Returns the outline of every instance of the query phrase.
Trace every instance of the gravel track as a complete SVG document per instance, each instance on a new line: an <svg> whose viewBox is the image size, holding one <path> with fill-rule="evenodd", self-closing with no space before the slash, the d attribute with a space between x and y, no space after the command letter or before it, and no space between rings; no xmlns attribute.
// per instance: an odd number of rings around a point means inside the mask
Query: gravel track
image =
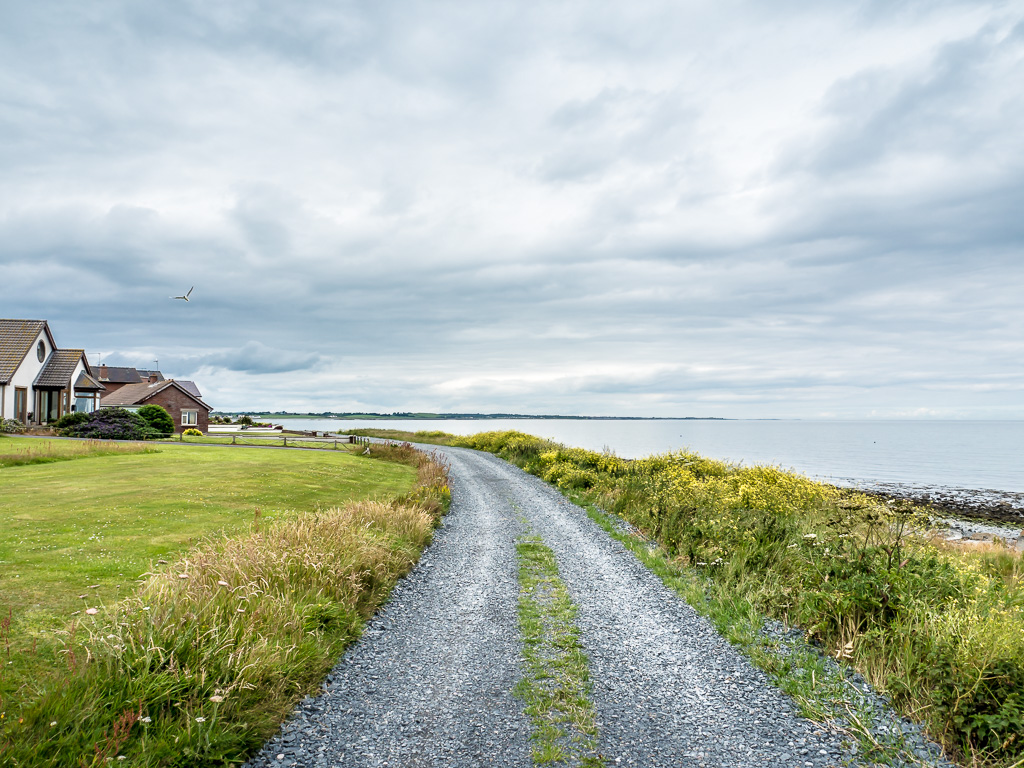
<svg viewBox="0 0 1024 768"><path fill-rule="evenodd" d="M248 765L252 766L530 766L529 724L511 690L522 674L516 615L517 594L515 541L523 532L520 515L555 553L561 575L577 607L582 642L589 659L600 752L612 766L734 766L802 768L846 765L852 756L839 734L795 715L795 706L685 602L556 490L494 456L464 449L436 449L451 462L453 505L431 547L328 678L327 691L303 703L278 735Z"/></svg>
<svg viewBox="0 0 1024 768"><path fill-rule="evenodd" d="M303 702L281 731L247 764L253 766L530 766L529 722L511 691L522 675L517 618L518 585L515 540L522 532L520 520L508 506L488 503L499 477L465 471L458 457L452 456L452 509L412 573L395 587L390 599L328 677L326 692Z"/></svg>

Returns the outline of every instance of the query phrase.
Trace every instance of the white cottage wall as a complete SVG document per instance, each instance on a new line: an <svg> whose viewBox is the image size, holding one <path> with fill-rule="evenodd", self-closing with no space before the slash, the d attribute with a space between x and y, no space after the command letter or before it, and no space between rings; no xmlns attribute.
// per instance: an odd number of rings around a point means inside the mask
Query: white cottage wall
<svg viewBox="0 0 1024 768"><path fill-rule="evenodd" d="M80 359L73 372L70 379L70 388L69 394L70 400L70 405L75 405L77 411L83 411L88 412L98 407L98 397L94 399L91 393L88 397L91 406L87 409L77 407L79 399L74 390L74 385L80 375L86 372L86 368L84 359ZM70 408L67 410L70 412Z"/></svg>
<svg viewBox="0 0 1024 768"><path fill-rule="evenodd" d="M10 403L9 418L16 418L14 411L14 394L15 388L27 388L28 399L27 410L32 413L37 420L39 409L38 394L34 389L33 384L54 349L45 329L40 331L22 362L15 371L7 388L10 390ZM44 344L43 362L38 361L37 350L39 342Z"/></svg>

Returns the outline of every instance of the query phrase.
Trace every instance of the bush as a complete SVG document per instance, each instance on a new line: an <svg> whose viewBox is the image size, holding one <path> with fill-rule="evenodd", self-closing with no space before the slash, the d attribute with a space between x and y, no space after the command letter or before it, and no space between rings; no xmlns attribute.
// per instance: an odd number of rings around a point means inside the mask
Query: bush
<svg viewBox="0 0 1024 768"><path fill-rule="evenodd" d="M168 412L162 406L154 404L141 406L137 412L140 417L145 420L151 429L165 437L173 434L175 429L173 420Z"/></svg>
<svg viewBox="0 0 1024 768"><path fill-rule="evenodd" d="M25 426L20 421L13 419L0 419L0 433L19 434L25 432Z"/></svg>
<svg viewBox="0 0 1024 768"><path fill-rule="evenodd" d="M62 415L55 423L54 426L58 431L59 434L64 434L64 431L72 427L83 424L89 420L90 414L85 412L73 412Z"/></svg>
<svg viewBox="0 0 1024 768"><path fill-rule="evenodd" d="M193 428L185 429L182 435L187 436L203 436L203 432L197 429Z"/></svg>
<svg viewBox="0 0 1024 768"><path fill-rule="evenodd" d="M66 436L97 439L132 440L143 440L163 436L150 428L149 424L139 415L121 408L104 408L91 413L87 422L63 430Z"/></svg>

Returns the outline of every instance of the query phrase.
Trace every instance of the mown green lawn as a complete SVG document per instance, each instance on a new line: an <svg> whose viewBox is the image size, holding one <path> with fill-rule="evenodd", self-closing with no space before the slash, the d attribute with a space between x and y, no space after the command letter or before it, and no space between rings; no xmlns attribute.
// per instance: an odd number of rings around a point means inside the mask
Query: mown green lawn
<svg viewBox="0 0 1024 768"><path fill-rule="evenodd" d="M0 712L16 687L54 662L52 635L87 608L110 604L134 590L138 579L160 558L170 559L203 537L249 528L259 508L261 521L336 506L350 500L409 491L417 476L413 467L379 461L342 451L299 451L158 444L155 453L98 456L24 466L0 466L0 666ZM27 438L0 437L0 455L29 448L42 452L41 441ZM71 442L50 441L55 453L68 452ZM2 620L9 616L12 624L4 631ZM9 638L11 659L8 665L6 644Z"/></svg>

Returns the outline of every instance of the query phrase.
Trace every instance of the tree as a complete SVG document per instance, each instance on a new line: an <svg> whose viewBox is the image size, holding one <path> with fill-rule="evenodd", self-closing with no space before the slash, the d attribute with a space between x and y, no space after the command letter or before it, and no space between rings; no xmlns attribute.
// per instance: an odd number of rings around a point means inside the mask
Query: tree
<svg viewBox="0 0 1024 768"><path fill-rule="evenodd" d="M137 412L140 417L155 431L166 437L174 434L174 422L167 410L160 405L152 404L141 406Z"/></svg>

